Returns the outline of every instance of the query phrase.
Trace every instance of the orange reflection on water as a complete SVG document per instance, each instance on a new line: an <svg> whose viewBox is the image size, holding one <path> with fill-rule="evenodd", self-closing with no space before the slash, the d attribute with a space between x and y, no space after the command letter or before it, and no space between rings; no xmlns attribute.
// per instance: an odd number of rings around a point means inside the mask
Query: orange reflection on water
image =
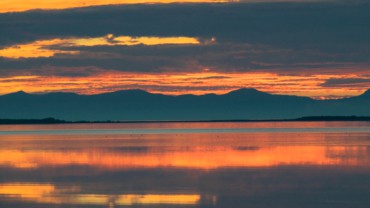
<svg viewBox="0 0 370 208"><path fill-rule="evenodd" d="M31 184L4 184L0 185L0 195L5 195L18 196L22 198L40 198L44 195L54 193L55 189L54 185L48 184L39 185Z"/></svg>
<svg viewBox="0 0 370 208"><path fill-rule="evenodd" d="M88 47L95 46L123 46L146 45L150 46L159 45L190 45L200 44L200 41L198 39L191 37L141 37L119 36L115 37L113 34L109 34L104 37L88 38L71 38L61 39L41 40L25 44L20 44L11 46L6 48L0 49L0 57L11 58L13 59L26 58L51 57L57 54L78 54L81 52L74 50L69 50L55 49L55 47L77 47L84 46Z"/></svg>
<svg viewBox="0 0 370 208"><path fill-rule="evenodd" d="M115 203L118 205L132 205L134 202L138 204L196 204L200 201L200 196L198 195L160 195L150 194L148 195L123 195L119 196Z"/></svg>
<svg viewBox="0 0 370 208"><path fill-rule="evenodd" d="M64 198L59 197L61 203L83 204L98 205L112 204L117 205L141 205L162 204L174 204L191 205L198 204L201 198L201 196L197 194L153 194L141 195L137 194L115 195L91 194L78 194L74 195L70 195L68 201L62 199Z"/></svg>
<svg viewBox="0 0 370 208"><path fill-rule="evenodd" d="M9 199L29 201L40 203L61 204L71 204L94 205L140 205L163 204L171 204L194 205L200 203L201 197L199 194L126 194L118 195L96 194L79 194L79 187L67 187L59 188L52 184L27 184L18 183L14 184L0 184L0 197L4 196Z"/></svg>
<svg viewBox="0 0 370 208"><path fill-rule="evenodd" d="M0 151L0 165L9 165L16 168L34 168L44 166L88 165L99 168L112 169L147 168L173 167L199 169L214 169L226 167L269 167L283 165L361 165L361 162L366 162L367 152L366 147L316 146L275 146L273 147L238 147L234 148L228 147L187 147L176 150L165 151L151 150L144 152L127 151L125 152L114 151L112 152L102 149L75 151L47 151L41 150L37 151L3 150ZM362 161L358 158L363 156ZM347 158L348 153L352 153Z"/></svg>

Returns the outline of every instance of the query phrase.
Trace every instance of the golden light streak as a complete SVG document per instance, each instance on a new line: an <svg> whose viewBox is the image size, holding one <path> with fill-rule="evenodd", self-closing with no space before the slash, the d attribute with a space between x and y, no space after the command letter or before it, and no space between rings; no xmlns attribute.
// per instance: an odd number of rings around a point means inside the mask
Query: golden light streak
<svg viewBox="0 0 370 208"><path fill-rule="evenodd" d="M116 38L114 38L114 41L116 41L118 45L137 45L141 44L151 46L155 45L174 44L200 44L200 41L195 38L185 37L167 37L169 38L161 37L162 38L156 37L137 37L137 38L126 36L120 36Z"/></svg>
<svg viewBox="0 0 370 208"><path fill-rule="evenodd" d="M20 44L1 49L0 50L0 57L10 58L12 59L27 58L50 57L54 56L57 54L64 54L75 55L80 53L79 51L71 50L67 50L55 49L55 47L74 47L85 46L89 47L94 46L123 46L146 45L150 46L159 45L194 45L201 44L199 40L195 38L191 37L141 37L119 36L115 37L113 34L109 34L104 37L88 38L73 38L61 39L41 40L25 44Z"/></svg>
<svg viewBox="0 0 370 208"><path fill-rule="evenodd" d="M72 196L72 200L70 199L67 201L70 203L77 204L104 205L108 204L121 205L142 205L165 204L174 204L189 205L193 205L198 204L201 198L200 195L194 194L152 194L142 195L134 194L120 195L110 196L106 195L84 194L77 194Z"/></svg>
<svg viewBox="0 0 370 208"><path fill-rule="evenodd" d="M18 196L22 198L39 198L46 194L50 194L54 192L55 191L55 187L53 185L49 184L40 185L28 184L1 184L0 187L0 195L9 195L14 196L14 195Z"/></svg>
<svg viewBox="0 0 370 208"><path fill-rule="evenodd" d="M115 203L115 204L120 205L124 205L143 204L174 204L191 205L198 204L200 200L200 195L166 195L151 194L147 195L123 195L119 196Z"/></svg>
<svg viewBox="0 0 370 208"><path fill-rule="evenodd" d="M51 57L58 53L59 54L78 54L78 52L76 51L64 51L62 50L48 49L44 47L62 43L64 42L60 39L54 39L52 40L48 40L36 41L32 43L28 44L22 44L9 47L0 50L0 57L11 58L16 58L14 59L23 58L28 58L47 57Z"/></svg>
<svg viewBox="0 0 370 208"><path fill-rule="evenodd" d="M51 184L42 184L8 183L6 184L0 184L0 196L4 196L11 199L18 199L40 203L63 204L99 205L143 205L166 204L189 205L195 205L200 203L201 197L199 194L127 194L117 195L95 194L88 194L70 193L79 191L79 188L74 187L58 188Z"/></svg>
<svg viewBox="0 0 370 208"><path fill-rule="evenodd" d="M199 95L209 93L224 94L240 88L254 88L267 93L305 96L322 99L335 97L339 98L359 95L363 93L365 89L370 88L370 84L351 87L324 87L320 85L329 79L354 78L361 78L361 75L351 74L316 74L308 76L304 75L281 75L273 73L259 72L251 72L247 73L239 72L233 72L227 73L206 71L202 72L184 73L148 73L144 74L138 73L122 72L110 70L98 70L89 76L81 77L63 77L24 75L4 78L0 78L0 95L22 90L31 93L41 93L58 91L73 92L81 94L95 94L120 90L133 89L142 89L154 93L160 93L172 95L191 94ZM67 69L76 72L84 72L83 68ZM55 69L62 71L65 68Z"/></svg>
<svg viewBox="0 0 370 208"><path fill-rule="evenodd" d="M59 151L46 151L38 150L31 151L9 150L0 150L0 165L9 165L15 168L33 168L45 166L87 165L99 168L110 169L153 168L169 167L199 169L215 169L227 167L235 167L239 168L250 167L270 167L284 165L358 165L359 161L357 157L343 159L336 157L330 157L330 155L338 155L350 151L356 154L360 154L366 150L366 147L318 146L276 146L272 147L263 147L250 150L236 149L229 147L190 147L186 150L181 149L174 151L146 152L142 153L132 152L109 152L102 150ZM23 167L19 164L36 164L32 167Z"/></svg>
<svg viewBox="0 0 370 208"><path fill-rule="evenodd" d="M128 4L157 4L180 3L216 3L237 2L234 0L47 0L49 1L41 0L26 0L28 1L20 0L0 0L0 13L13 12L18 12L30 10L35 9L42 9L46 10L55 9L63 9L81 7L98 6L105 5Z"/></svg>

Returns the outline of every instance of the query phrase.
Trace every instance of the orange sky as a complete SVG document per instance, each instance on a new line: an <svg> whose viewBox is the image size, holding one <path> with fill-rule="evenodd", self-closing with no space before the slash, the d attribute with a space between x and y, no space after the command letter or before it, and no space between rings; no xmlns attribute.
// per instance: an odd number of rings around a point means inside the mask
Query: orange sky
<svg viewBox="0 0 370 208"><path fill-rule="evenodd" d="M79 37L71 36L42 39L0 47L0 61L5 60L3 72L0 76L0 95L6 94L22 90L29 93L66 92L72 92L82 94L94 94L131 89L140 89L155 93L159 93L175 95L186 94L194 94L198 95L210 93L223 94L241 88L254 88L261 91L276 94L306 96L318 99L335 99L360 95L370 87L370 71L366 63L344 62L325 62L321 63L299 62L295 63L294 57L287 65L281 64L281 69L268 62L249 61L251 65L258 65L255 69L248 65L248 60L254 57L241 57L241 64L234 69L229 56L230 51L223 53L223 51L198 55L199 57L168 55L157 55L154 47L171 47L176 55L177 47L191 47L193 51L207 47L217 47L223 44L228 45L212 35L208 37L172 36L159 37L153 36L134 36L107 34L103 36L94 37L84 36ZM13 11L21 11L34 8L55 8L59 9L72 7L107 4L158 2L157 0L132 1L122 0L95 1L55 0L51 1L31 0L26 2L18 0L0 1L0 12ZM266 59L274 58L278 53L270 53L270 49L264 50L258 47L246 47L240 53L250 50L257 50L253 53L266 53ZM123 54L103 51L86 50L82 48L100 48L114 47L118 50L122 49ZM185 0L182 2L225 2L230 0ZM137 52L135 47L148 47L150 52ZM87 62L86 59L99 59L103 61L99 64ZM62 63L67 62L66 66L54 66L54 59ZM30 67L39 60L44 60L43 65ZM110 66L110 61L103 60L113 58L118 64ZM332 86L324 86L328 80L334 80ZM231 59L238 61L238 50ZM176 0L164 0L160 3L174 2ZM284 50L271 48L273 50L284 52ZM141 67L141 62L147 62L145 66ZM347 84L339 80L350 80ZM245 69L242 63L247 59ZM68 61L74 62L68 68ZM136 55L131 55L131 48ZM13 68L17 63L21 66ZM25 63L29 61L31 66ZM80 76L75 74L84 74Z"/></svg>
<svg viewBox="0 0 370 208"><path fill-rule="evenodd" d="M216 3L229 2L232 0L25 0L0 0L0 13L9 12L16 12L29 10L34 9L61 9L81 7L94 6L104 5L121 4L126 4L155 3L212 3Z"/></svg>
<svg viewBox="0 0 370 208"><path fill-rule="evenodd" d="M73 92L83 94L94 94L114 91L126 89L142 89L150 92L176 95L183 94L201 94L212 93L223 94L239 88L255 88L261 91L277 94L286 94L313 97L319 99L329 97L355 96L364 92L365 88L361 87L333 87L329 88L320 86L326 80L332 78L358 78L358 75L346 74L329 74L305 76L279 75L274 73L256 72L225 73L219 72L212 72L205 70L204 72L184 73L161 73L157 74L149 73L145 74L137 73L110 71L97 72L97 73L87 77L62 77L50 76L28 75L0 78L0 94L6 94L22 90L31 93L41 93L58 91ZM72 68L76 72L84 69Z"/></svg>
<svg viewBox="0 0 370 208"><path fill-rule="evenodd" d="M370 84L363 83L358 86L345 85L336 87L327 87L321 86L329 79L360 79L367 73L340 73L340 68L337 73L319 73L288 75L280 75L276 73L268 72L215 72L205 66L200 72L178 72L146 73L122 72L115 70L101 69L97 68L87 76L67 76L41 75L45 72L65 73L86 73L86 67L63 67L56 67L48 66L41 69L41 74L32 74L32 69L26 74L19 73L14 76L0 78L0 94L6 94L22 90L31 93L40 93L60 91L73 92L83 94L94 94L129 89L142 89L150 92L176 95L183 94L194 94L198 95L209 93L223 94L239 88L254 88L268 93L307 96L319 99L341 98L359 95L369 88ZM138 45L152 46L157 45L208 45L217 44L217 40L213 38L200 40L194 37L144 37L118 36L108 34L101 37L73 37L61 39L60 38L40 40L28 43L13 45L0 49L0 56L9 59L29 59L46 58L65 55L71 58L80 55L81 51L77 50L78 47L113 46L128 47ZM186 71L195 71L192 69L180 69ZM366 74L370 77L370 71Z"/></svg>

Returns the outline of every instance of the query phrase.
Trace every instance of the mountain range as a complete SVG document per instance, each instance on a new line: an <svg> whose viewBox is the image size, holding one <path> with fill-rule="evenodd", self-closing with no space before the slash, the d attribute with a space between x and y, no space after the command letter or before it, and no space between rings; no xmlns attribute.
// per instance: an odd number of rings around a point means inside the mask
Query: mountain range
<svg viewBox="0 0 370 208"><path fill-rule="evenodd" d="M120 121L166 121L209 120L253 120L276 119L289 119L310 116L370 116L370 89L358 96L334 100L316 100L306 97L270 94L249 88L244 88L220 95L213 94L199 95L184 95L174 96L159 94L154 94L141 90L128 90L92 95L82 95L71 93L28 94L22 91L0 96L0 118L15 119L38 119L50 117L72 121L103 121L107 120Z"/></svg>

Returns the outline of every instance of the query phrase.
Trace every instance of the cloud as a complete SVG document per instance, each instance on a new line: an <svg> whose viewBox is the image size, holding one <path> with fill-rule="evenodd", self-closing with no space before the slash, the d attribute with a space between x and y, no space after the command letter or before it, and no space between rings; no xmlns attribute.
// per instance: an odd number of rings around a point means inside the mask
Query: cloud
<svg viewBox="0 0 370 208"><path fill-rule="evenodd" d="M205 4L169 4L109 6L47 11L34 11L0 14L0 78L9 78L19 76L39 76L44 81L51 77L61 78L62 84L70 85L79 81L73 80L82 77L96 80L88 89L82 89L83 85L79 84L74 90L80 92L91 92L91 88L102 89L121 89L131 86L141 86L147 89L158 89L169 92L173 89L178 89L185 86L142 84L138 78L126 85L117 85L100 86L98 80L100 75L134 74L138 76L172 74L193 74L207 72L217 74L192 80L185 84L199 84L217 77L223 81L231 74L243 74L243 79L252 73L271 74L256 86L252 79L246 79L239 86L252 86L276 93L289 91L298 95L300 90L310 97L315 93L310 89L317 89L321 92L333 84L327 79L340 79L345 78L362 79L369 74L370 60L370 27L367 20L370 19L370 3L365 1L348 2L344 1L307 2L299 1L287 3L266 2L260 3ZM301 78L310 83L300 88L291 86ZM335 96L343 92L349 85L341 84L339 90L331 93ZM52 86L47 90L55 91L63 89L59 84L59 88ZM348 93L352 94L359 93L359 87ZM46 81L39 91L44 90L45 86L52 83ZM150 44L154 40L167 44ZM184 38L185 42L176 42L179 38ZM227 89L237 87L230 84ZM208 85L215 88L219 85ZM23 86L31 86L25 82ZM204 90L208 86L201 86Z"/></svg>
<svg viewBox="0 0 370 208"><path fill-rule="evenodd" d="M195 38L189 37L140 37L120 36L116 37L112 34L108 34L104 37L86 38L72 38L60 39L40 40L33 42L25 44L14 45L0 50L0 57L10 58L14 59L27 58L52 57L58 54L68 54L75 55L79 54L79 51L68 50L69 48L74 47L82 47L105 46L126 46L145 45L149 46L162 45L194 45L201 44L200 41ZM57 48L65 48L65 50L59 49ZM214 41L205 41L210 43Z"/></svg>
<svg viewBox="0 0 370 208"><path fill-rule="evenodd" d="M333 78L325 81L321 86L326 87L357 87L370 88L370 79L366 78L343 78L335 79L337 78Z"/></svg>
<svg viewBox="0 0 370 208"><path fill-rule="evenodd" d="M339 74L358 73L367 72L370 64L365 61L357 62L348 62L340 59L344 56L333 56L326 54L318 55L310 52L273 48L267 46L246 44L226 44L218 42L211 44L198 44L156 45L151 46L141 45L128 46L116 45L79 46L50 46L41 50L53 52L60 51L65 53L56 53L49 57L25 58L18 59L0 58L1 77L7 74L21 73L38 69L49 71L47 68L77 68L90 67L97 68L108 71L113 70L137 73L194 72L210 71L217 72L269 72L281 74L298 75L307 74L305 75L335 73ZM36 56L41 55L33 52L31 55Z"/></svg>
<svg viewBox="0 0 370 208"><path fill-rule="evenodd" d="M110 33L129 36L158 36L215 37L223 41L236 42L256 43L289 48L314 48L330 49L355 50L355 47L348 48L347 46L369 41L370 28L365 20L370 16L370 3L364 3L358 4L332 3L286 3L282 4L274 3L246 4L247 3L226 4L142 5L96 7L90 8L65 10L61 11L34 11L22 13L1 14L0 25L3 29L1 33L2 39L0 44L8 44L40 39L47 37L77 36L94 37L103 36Z"/></svg>

